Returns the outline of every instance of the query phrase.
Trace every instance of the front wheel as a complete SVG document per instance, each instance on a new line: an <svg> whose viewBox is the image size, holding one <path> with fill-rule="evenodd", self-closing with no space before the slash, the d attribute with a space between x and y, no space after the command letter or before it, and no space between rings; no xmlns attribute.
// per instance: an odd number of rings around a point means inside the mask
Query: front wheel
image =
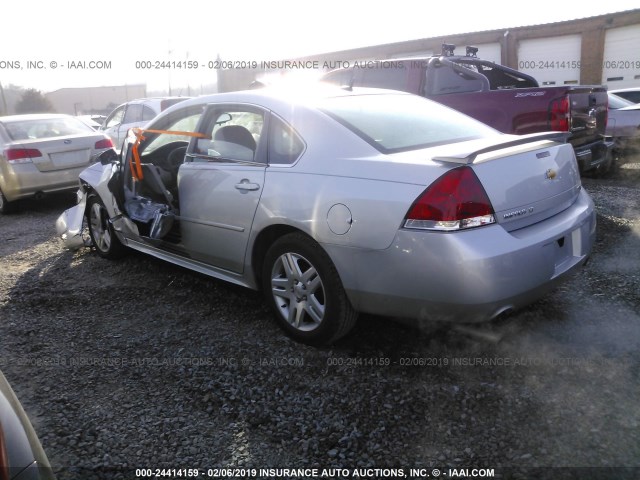
<svg viewBox="0 0 640 480"><path fill-rule="evenodd" d="M273 244L265 256L262 279L265 296L275 313L278 323L292 338L303 343L315 345L330 343L346 335L354 325L358 315L349 302L334 264L323 249L315 242L304 234L294 233L282 237Z"/></svg>
<svg viewBox="0 0 640 480"><path fill-rule="evenodd" d="M125 248L116 236L112 225L109 221L109 215L102 201L97 196L93 196L89 199L87 216L89 233L92 241L99 255L108 259L114 259L122 257L125 252Z"/></svg>

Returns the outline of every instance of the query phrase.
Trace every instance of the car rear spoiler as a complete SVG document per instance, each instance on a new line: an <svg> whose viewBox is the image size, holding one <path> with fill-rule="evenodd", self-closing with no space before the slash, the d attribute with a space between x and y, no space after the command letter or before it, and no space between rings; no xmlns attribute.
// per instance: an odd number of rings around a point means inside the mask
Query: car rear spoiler
<svg viewBox="0 0 640 480"><path fill-rule="evenodd" d="M472 151L461 152L453 155L433 157L433 160L436 161L465 164L472 164L479 155L512 147L540 141L551 141L559 143L567 143L569 136L569 132L543 132L541 133L536 133L519 136L514 139L513 136L509 136L509 140L501 141L497 143L493 143L489 146Z"/></svg>

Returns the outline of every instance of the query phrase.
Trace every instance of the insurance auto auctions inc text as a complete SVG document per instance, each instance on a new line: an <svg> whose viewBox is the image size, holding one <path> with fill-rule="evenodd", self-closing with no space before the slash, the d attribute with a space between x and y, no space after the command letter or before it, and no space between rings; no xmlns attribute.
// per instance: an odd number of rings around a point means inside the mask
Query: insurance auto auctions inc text
<svg viewBox="0 0 640 480"><path fill-rule="evenodd" d="M334 60L330 61L294 60L282 60L278 61L261 61L259 66L263 69L293 70L300 69L310 69L314 70L325 69L354 68L368 69L387 68L404 68L404 63L398 61L370 60L354 61Z"/></svg>
<svg viewBox="0 0 640 480"><path fill-rule="evenodd" d="M208 477L213 478L241 479L258 478L286 479L291 478L328 478L337 480L341 479L362 478L370 479L389 478L454 478L458 479L471 478L492 478L496 475L494 469L482 469L470 468L448 469L442 470L435 468L358 468L354 469L338 468L327 468L323 469L313 468L283 468L249 469L234 469L224 468L222 469L210 469L206 472ZM144 476L137 473L136 476Z"/></svg>

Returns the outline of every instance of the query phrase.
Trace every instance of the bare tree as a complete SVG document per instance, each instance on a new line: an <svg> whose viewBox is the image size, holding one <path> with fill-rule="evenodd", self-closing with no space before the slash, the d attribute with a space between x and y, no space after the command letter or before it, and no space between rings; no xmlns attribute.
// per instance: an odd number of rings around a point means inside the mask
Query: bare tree
<svg viewBox="0 0 640 480"><path fill-rule="evenodd" d="M53 106L49 100L38 90L34 89L28 89L23 93L22 97L16 105L15 109L17 113L40 113L53 112L54 110Z"/></svg>

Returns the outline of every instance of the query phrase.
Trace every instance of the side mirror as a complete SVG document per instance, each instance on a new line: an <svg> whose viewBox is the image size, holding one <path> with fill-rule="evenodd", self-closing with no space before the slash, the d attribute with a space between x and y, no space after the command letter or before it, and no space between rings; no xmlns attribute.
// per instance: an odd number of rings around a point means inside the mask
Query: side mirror
<svg viewBox="0 0 640 480"><path fill-rule="evenodd" d="M103 165L108 165L119 161L119 157L115 150L113 149L108 149L103 152L98 156L96 160L100 162Z"/></svg>

